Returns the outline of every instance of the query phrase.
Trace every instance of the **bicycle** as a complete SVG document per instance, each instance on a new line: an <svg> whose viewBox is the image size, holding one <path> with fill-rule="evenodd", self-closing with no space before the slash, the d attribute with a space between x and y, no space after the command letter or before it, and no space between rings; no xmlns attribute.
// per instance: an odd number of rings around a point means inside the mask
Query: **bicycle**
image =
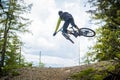
<svg viewBox="0 0 120 80"><path fill-rule="evenodd" d="M79 30L75 30L74 27L70 27L72 30L72 35L77 38L79 36L90 37L94 37L96 35L95 31L89 28L80 28ZM59 33L57 32L61 31L63 36L68 40L74 44L74 42L70 37L68 34L63 32L63 28L62 27L55 33Z"/></svg>

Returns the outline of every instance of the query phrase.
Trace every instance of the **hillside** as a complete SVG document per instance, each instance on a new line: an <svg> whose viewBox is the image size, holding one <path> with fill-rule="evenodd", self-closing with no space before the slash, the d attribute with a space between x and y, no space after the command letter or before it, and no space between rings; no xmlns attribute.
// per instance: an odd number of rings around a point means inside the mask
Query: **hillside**
<svg viewBox="0 0 120 80"><path fill-rule="evenodd" d="M71 67L59 68L39 68L33 67L29 68L27 67L16 70L21 74L18 76L13 76L15 77L11 76L10 75L0 79L1 80L71 80L70 78L70 74L71 76L74 72L75 73L79 72L83 70L91 67L97 69L95 68L100 68L105 69L107 65L111 64L108 62L98 62L100 63L96 63L88 65L84 65Z"/></svg>

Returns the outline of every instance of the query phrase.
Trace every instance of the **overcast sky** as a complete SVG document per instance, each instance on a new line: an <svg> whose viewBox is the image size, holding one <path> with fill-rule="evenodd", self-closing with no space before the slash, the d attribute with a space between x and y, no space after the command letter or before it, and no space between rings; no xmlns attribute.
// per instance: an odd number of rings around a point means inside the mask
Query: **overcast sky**
<svg viewBox="0 0 120 80"><path fill-rule="evenodd" d="M93 42L92 40L95 38L90 39L85 37L81 37L75 38L72 36L71 35L71 39L73 39L75 43L76 44L73 44L64 38L61 34L61 32L59 32L54 38L53 35L57 22L58 18L58 12L59 10L66 11L72 14L74 18L75 22L78 26L79 28L83 27L87 27L93 29L94 31L94 27L92 26L91 25L88 20L89 20L89 15L85 12L87 9L88 8L84 6L86 2L84 1L86 0L26 0L27 3L33 3L33 6L30 14L24 15L30 18L33 21L29 28L33 34L34 35L28 33L24 34L24 37L22 34L22 40L25 44L22 48L23 55L24 55L26 60L35 64L33 65L38 65L39 59L39 55L41 51L41 60L47 67L51 66L52 67L62 67L75 66L79 64L79 55L80 53L81 62L83 61L82 58L88 50L88 47L92 46ZM64 22L61 22L63 23L59 26L61 27Z"/></svg>

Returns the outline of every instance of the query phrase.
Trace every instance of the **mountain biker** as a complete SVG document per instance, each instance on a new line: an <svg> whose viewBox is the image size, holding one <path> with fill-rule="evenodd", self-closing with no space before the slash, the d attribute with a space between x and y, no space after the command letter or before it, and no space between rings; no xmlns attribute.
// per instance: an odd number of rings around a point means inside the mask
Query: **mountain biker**
<svg viewBox="0 0 120 80"><path fill-rule="evenodd" d="M74 20L73 16L69 13L67 12L59 11L58 13L59 17L55 31L53 35L54 36L55 36L61 22L62 19L64 21L63 28L63 32L62 30L63 33L72 34L72 32L68 30L67 29L70 23L73 27L74 27L79 30L79 29L75 23Z"/></svg>

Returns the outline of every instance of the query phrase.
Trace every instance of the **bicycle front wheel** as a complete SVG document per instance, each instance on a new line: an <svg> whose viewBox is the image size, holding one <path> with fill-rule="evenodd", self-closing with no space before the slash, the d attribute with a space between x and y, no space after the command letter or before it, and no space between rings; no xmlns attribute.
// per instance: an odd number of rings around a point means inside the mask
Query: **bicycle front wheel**
<svg viewBox="0 0 120 80"><path fill-rule="evenodd" d="M89 28L80 28L79 31L81 37L81 35L87 37L92 37L96 35L95 31Z"/></svg>

